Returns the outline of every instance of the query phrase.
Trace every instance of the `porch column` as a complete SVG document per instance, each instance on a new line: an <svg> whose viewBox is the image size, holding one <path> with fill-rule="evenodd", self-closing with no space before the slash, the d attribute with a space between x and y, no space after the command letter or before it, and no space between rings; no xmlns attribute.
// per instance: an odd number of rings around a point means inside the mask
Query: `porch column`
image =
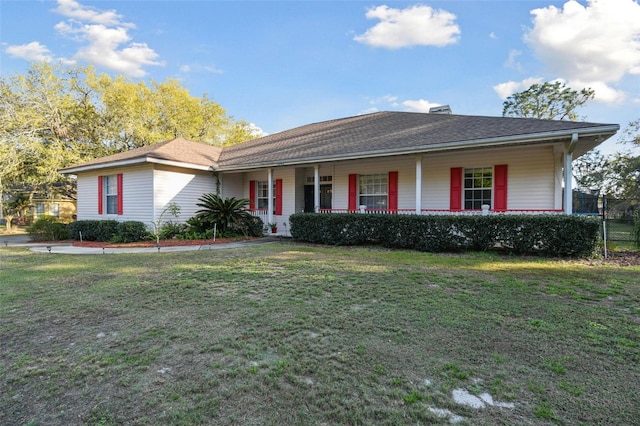
<svg viewBox="0 0 640 426"><path fill-rule="evenodd" d="M320 182L319 165L317 164L315 165L314 166L314 212L318 213L320 208Z"/></svg>
<svg viewBox="0 0 640 426"><path fill-rule="evenodd" d="M274 223L273 214L274 207L273 202L273 169L268 167L268 180L267 184L268 192L268 204L267 208L268 212L267 217L267 223Z"/></svg>
<svg viewBox="0 0 640 426"><path fill-rule="evenodd" d="M416 156L416 183L415 187L416 189L415 198L416 214L421 214L422 206L422 156Z"/></svg>
<svg viewBox="0 0 640 426"><path fill-rule="evenodd" d="M573 177L572 172L572 159L574 150L578 140L578 134L574 133L572 136L571 141L568 145L565 151L564 162L564 213L568 215L572 214L572 181Z"/></svg>

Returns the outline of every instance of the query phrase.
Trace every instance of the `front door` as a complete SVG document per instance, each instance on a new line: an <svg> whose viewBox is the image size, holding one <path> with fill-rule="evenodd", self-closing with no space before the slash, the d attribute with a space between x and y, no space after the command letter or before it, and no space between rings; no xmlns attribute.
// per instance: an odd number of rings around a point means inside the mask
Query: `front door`
<svg viewBox="0 0 640 426"><path fill-rule="evenodd" d="M320 185L320 209L332 209L332 185ZM314 212L314 185L305 185L304 204L305 205L304 212Z"/></svg>

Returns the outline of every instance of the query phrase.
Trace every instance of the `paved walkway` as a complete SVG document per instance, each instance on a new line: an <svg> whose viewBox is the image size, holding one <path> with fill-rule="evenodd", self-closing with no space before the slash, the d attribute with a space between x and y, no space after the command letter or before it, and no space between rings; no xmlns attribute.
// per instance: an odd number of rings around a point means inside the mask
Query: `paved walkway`
<svg viewBox="0 0 640 426"><path fill-rule="evenodd" d="M109 254L132 253L159 253L183 251L210 250L237 248L254 245L258 245L274 243L281 240L277 237L269 236L260 239L245 241L215 244L160 247L145 247L101 248L77 247L67 243L62 243L58 244L54 243L21 242L8 242L9 246L17 246L26 247L33 252L56 254ZM4 247L5 242L0 239Z"/></svg>

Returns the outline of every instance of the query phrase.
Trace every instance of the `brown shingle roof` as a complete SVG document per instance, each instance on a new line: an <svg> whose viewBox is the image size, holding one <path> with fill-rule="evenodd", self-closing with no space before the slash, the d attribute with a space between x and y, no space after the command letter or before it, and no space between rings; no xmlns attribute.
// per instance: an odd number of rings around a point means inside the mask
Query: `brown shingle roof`
<svg viewBox="0 0 640 426"><path fill-rule="evenodd" d="M79 168L98 168L97 166L110 164L140 162L159 160L164 162L179 163L187 165L195 166L199 168L209 168L218 162L222 148L180 138L172 140L163 142L119 153L109 156L100 158L75 166L63 169L62 172L69 173Z"/></svg>
<svg viewBox="0 0 640 426"><path fill-rule="evenodd" d="M316 123L260 138L224 149L220 157L219 166L224 169L272 164L287 164L325 159L392 154L398 154L414 150L445 149L467 143L482 143L491 140L532 138L536 135L547 135L550 141L553 133L562 133L565 139L572 131L583 132L593 128L615 127L598 142L614 135L618 125L522 118L473 116L398 112L380 112L370 114Z"/></svg>
<svg viewBox="0 0 640 426"><path fill-rule="evenodd" d="M399 112L380 112L371 114L351 117L310 124L229 147L221 148L181 139L177 139L101 158L61 170L66 173L148 161L160 161L180 163L202 169L212 167L222 170L226 170L305 163L453 149L527 143L548 143L552 141L568 141L573 133L580 133L580 146L575 153L579 155L613 135L620 127L615 124L606 124L522 118L474 116Z"/></svg>

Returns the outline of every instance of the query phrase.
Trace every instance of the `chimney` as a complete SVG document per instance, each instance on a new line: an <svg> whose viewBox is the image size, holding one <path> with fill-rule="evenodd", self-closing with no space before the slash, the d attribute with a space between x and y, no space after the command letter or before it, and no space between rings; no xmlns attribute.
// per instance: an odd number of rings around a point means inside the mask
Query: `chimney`
<svg viewBox="0 0 640 426"><path fill-rule="evenodd" d="M452 111L449 105L440 105L442 106L432 107L428 110L430 114L452 114Z"/></svg>

